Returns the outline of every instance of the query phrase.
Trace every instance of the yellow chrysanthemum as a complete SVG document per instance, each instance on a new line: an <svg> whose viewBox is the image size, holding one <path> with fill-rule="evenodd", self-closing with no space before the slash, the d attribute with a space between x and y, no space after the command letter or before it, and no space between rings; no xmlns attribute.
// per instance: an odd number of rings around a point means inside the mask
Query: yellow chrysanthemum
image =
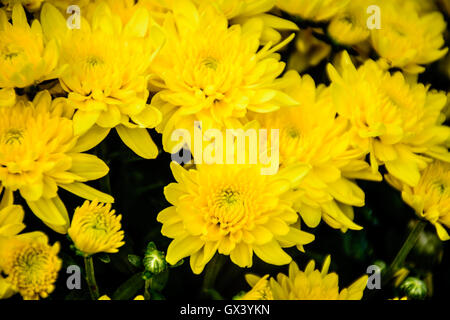
<svg viewBox="0 0 450 320"><path fill-rule="evenodd" d="M12 11L15 5L19 4L21 5L29 11L32 12L39 10L41 5L44 0L1 0L0 2L5 6L7 11Z"/></svg>
<svg viewBox="0 0 450 320"><path fill-rule="evenodd" d="M435 161L424 170L417 186L411 187L391 177L386 178L395 187L402 191L402 197L405 202L414 209L418 216L427 220L435 226L438 235L440 239L445 241L450 239L449 232L443 227L450 228L450 164L439 161Z"/></svg>
<svg viewBox="0 0 450 320"><path fill-rule="evenodd" d="M442 34L447 27L442 14L437 11L426 13L419 12L414 2L408 1L376 0L373 4L379 5L382 16L380 29L373 29L371 32L371 42L374 48L381 57L387 60L390 67L398 67L409 73L422 73L425 69L422 65L428 64L442 58L448 50L448 48L442 48L445 42Z"/></svg>
<svg viewBox="0 0 450 320"><path fill-rule="evenodd" d="M335 16L330 23L327 30L331 38L338 43L344 45L354 45L364 41L369 38L370 32L367 26L367 20L368 18L367 9L371 4L369 0L351 1L344 11Z"/></svg>
<svg viewBox="0 0 450 320"><path fill-rule="evenodd" d="M279 273L276 279L270 278L269 286L275 300L359 300L363 297L363 292L367 284L368 276L363 276L357 280L347 288L343 289L339 292L338 279L337 273L328 273L331 260L329 255L325 260L321 271L315 269L315 262L311 260L304 271L299 270L297 264L293 261L289 266L289 276ZM254 275L247 275L246 278L250 286L254 287L259 284L260 278Z"/></svg>
<svg viewBox="0 0 450 320"><path fill-rule="evenodd" d="M339 13L343 11L350 1L351 0L277 0L276 4L280 9L289 13L289 14L298 16L302 19L306 20L319 21L325 21L329 20L334 16Z"/></svg>
<svg viewBox="0 0 450 320"><path fill-rule="evenodd" d="M41 15L41 20L46 37L57 40L61 48L61 62L69 65L68 71L60 78L61 87L68 92L69 103L77 109L73 119L75 133L81 135L91 129L97 130L102 137L106 136L110 129L115 128L122 139L134 152L145 158L156 158L158 151L146 128L154 128L161 120L161 113L155 108L147 105L148 94L147 83L150 75L148 69L153 58L162 42L161 34L153 23L147 10L143 8L138 9L126 24L122 24L119 16L113 14L106 3L102 1L96 5L91 21L82 19L80 29L69 29L63 16L56 8L49 4L44 4Z"/></svg>
<svg viewBox="0 0 450 320"><path fill-rule="evenodd" d="M275 265L282 265L290 262L291 258L281 248L296 246L303 251L302 245L312 242L314 235L299 230L298 217L284 196L290 185L289 177L291 172L281 171L274 175L261 175L259 165L198 165L196 169L187 171L172 161L171 168L177 183L172 183L165 188L166 199L173 205L160 212L157 218L163 225L161 234L174 239L168 247L166 259L171 265L190 255L190 264L194 273L199 274L216 252L229 256L234 263L241 267L251 267L253 253L266 262Z"/></svg>
<svg viewBox="0 0 450 320"><path fill-rule="evenodd" d="M0 268L7 276L5 281L9 283L14 291L19 292L25 300L38 300L40 297L45 298L55 289L54 284L61 266L62 262L57 255L59 251L59 243L55 243L52 247L48 243L48 239L46 235L40 232L34 232L10 238L0 238Z"/></svg>
<svg viewBox="0 0 450 320"><path fill-rule="evenodd" d="M378 64L371 60L367 60L360 68L355 68L348 54L344 51L338 71L330 64L327 70L332 81L331 88L335 105L340 116L348 119L352 126L351 131L354 136L354 143L364 150L370 151L370 161L375 173L379 165L384 164L389 173L411 186L417 185L420 178L420 173L433 158L450 162L450 154L445 144L450 134L450 128L443 125L445 117L441 112L446 104L446 97L445 93L430 91L428 86L414 82L407 82L402 73L398 72L392 75L380 68Z"/></svg>
<svg viewBox="0 0 450 320"><path fill-rule="evenodd" d="M12 14L12 24L9 24L5 11L0 8L0 71L0 88L10 88L17 87L21 88L50 79L57 78L61 70L57 68L58 64L58 50L55 41L45 41L43 37L41 25L38 20L34 20L30 27L27 20L24 9L21 5L15 5Z"/></svg>
<svg viewBox="0 0 450 320"><path fill-rule="evenodd" d="M237 300L274 300L271 288L270 289L269 275L267 275L263 277L258 279L258 281L254 284L252 289ZM254 280L254 275L246 275L246 278L248 283L252 283L252 280Z"/></svg>
<svg viewBox="0 0 450 320"><path fill-rule="evenodd" d="M76 248L86 256L102 252L109 253L114 253L118 252L118 248L124 245L124 233L121 229L121 215L116 215L115 210L111 210L111 204L102 204L95 201L91 202L85 201L83 205L75 210L71 225L68 231L68 234L74 243Z"/></svg>
<svg viewBox="0 0 450 320"><path fill-rule="evenodd" d="M52 100L49 93L45 91L39 93L32 102L21 97L13 107L0 107L0 183L5 189L7 194L18 190L33 212L46 224L59 233L65 233L69 225L69 220L67 212L57 193L59 187L87 199L99 198L106 202L112 202L113 198L82 183L103 177L108 173L109 169L106 164L95 156L81 153L90 148L92 141L79 139L74 135L72 121L64 116L73 114L63 98Z"/></svg>
<svg viewBox="0 0 450 320"><path fill-rule="evenodd" d="M307 75L302 78L294 71L289 71L285 77L291 79L292 86L286 89L287 93L302 103L293 107L285 107L272 113L253 116L259 122L262 128L269 130L279 129L279 148L281 168L288 168L292 165L302 164L311 166L311 170L293 186L293 199L295 199L295 208L309 227L316 227L323 218L331 227L345 229L349 228L358 230L362 228L353 222L353 211L352 206L364 206L364 193L351 179L358 178L377 180L381 180L381 174L372 174L369 166L364 160L366 153L352 146L347 120L341 117L337 117L328 88L322 86L316 87L313 79Z"/></svg>
<svg viewBox="0 0 450 320"><path fill-rule="evenodd" d="M274 47L269 43L258 51L263 23L258 19L250 19L246 24L228 27L228 20L220 11L209 5L202 6L198 9L192 2L178 1L173 13L167 15L164 27L167 42L152 67L160 79L153 79L151 83L162 90L152 98L152 104L163 112L163 121L157 129L163 133L163 143L165 151L174 152L174 144L171 140L171 134L176 129L184 128L192 131L195 120L202 121L203 129L215 128L219 129L240 127L245 121L247 110L258 112L270 112L282 106L296 103L278 88L283 82L276 78L283 72L285 64L279 61L280 55L273 53L285 44L289 39Z"/></svg>

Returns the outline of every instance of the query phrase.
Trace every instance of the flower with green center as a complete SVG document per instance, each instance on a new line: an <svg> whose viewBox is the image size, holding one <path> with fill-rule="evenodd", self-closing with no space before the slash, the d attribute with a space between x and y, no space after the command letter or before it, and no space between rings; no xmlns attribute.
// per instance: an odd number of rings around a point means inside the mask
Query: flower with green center
<svg viewBox="0 0 450 320"><path fill-rule="evenodd" d="M122 23L120 16L114 13L104 1L96 3L89 21L82 17L80 29L71 29L67 27L64 15L50 4L44 4L41 14L41 20L46 38L55 39L61 49L61 63L69 65L68 70L59 78L61 86L68 94L68 101L76 110L73 120L76 136L94 132L103 139L114 127L125 144L141 157L150 159L157 157L158 151L146 128L154 128L161 120L160 110L146 104L149 94L147 83L150 76L148 68L163 42L161 33L155 23L151 20L149 12L144 8L138 8L126 23Z"/></svg>
<svg viewBox="0 0 450 320"><path fill-rule="evenodd" d="M16 104L10 107L0 107L0 183L5 189L8 198L12 192L19 191L35 215L55 231L66 234L69 223L68 213L57 192L60 187L84 198L91 199L99 198L106 202L114 202L113 198L94 189L84 184L84 182L98 179L106 175L109 169L105 163L94 155L82 153L90 148L93 140L78 139L74 134L72 121L69 119L73 113L63 97L52 101L51 96L46 90L37 94L32 103L22 97L17 98Z"/></svg>
<svg viewBox="0 0 450 320"><path fill-rule="evenodd" d="M40 232L33 232L9 238L0 238L0 268L6 276L5 281L9 283L14 291L19 292L25 300L37 300L41 297L46 298L55 288L54 284L56 281L62 262L57 255L59 251L59 243L55 243L52 247L48 243L48 239L46 235Z"/></svg>
<svg viewBox="0 0 450 320"><path fill-rule="evenodd" d="M359 230L362 228L353 222L353 206L364 206L364 193L352 179L359 178L379 181L383 179L379 173L372 174L369 165L364 161L366 153L353 146L346 119L337 116L330 94L330 89L323 86L316 87L312 78L307 75L300 77L296 71L288 71L285 77L291 79L292 85L286 88L286 92L301 103L292 107L284 107L277 111L267 114L252 114L248 118L258 120L262 129L270 130L279 129L279 140L280 168L288 168L293 165L301 164L311 166L311 170L293 186L292 196L295 201L295 208L309 227L316 228L322 218L332 227L344 230L349 229Z"/></svg>
<svg viewBox="0 0 450 320"><path fill-rule="evenodd" d="M186 170L172 161L171 168L177 183L169 184L165 189L166 199L173 205L159 213L157 219L163 224L161 232L168 237L174 239L168 247L166 259L172 266L185 257L190 257L190 264L194 274L199 274L216 253L230 256L231 260L240 267L252 267L253 252L265 262L276 265L282 265L291 262L291 257L281 248L294 246L303 251L303 245L314 241L314 236L299 229L298 217L289 200L285 199L285 194L289 189L291 172L281 170L275 175L261 175L259 165L198 165L196 169ZM303 171L308 169L303 167L296 169Z"/></svg>
<svg viewBox="0 0 450 320"><path fill-rule="evenodd" d="M125 242L123 241L124 233L121 229L121 215L116 215L115 210L111 210L111 204L101 204L96 201L90 202L85 200L84 204L76 209L68 233L74 244L77 250L87 257L100 252L111 253L116 253Z"/></svg>
<svg viewBox="0 0 450 320"><path fill-rule="evenodd" d="M57 46L55 40L45 41L41 26L38 20L34 20L30 26L27 20L24 9L21 5L15 5L12 12L12 23L9 24L5 11L0 8L0 71L0 88L22 88L47 80L57 78L61 72L63 67L62 63L58 68L59 55Z"/></svg>
<svg viewBox="0 0 450 320"><path fill-rule="evenodd" d="M331 259L329 255L325 260L321 271L315 269L315 262L311 260L304 271L299 270L297 264L293 261L289 266L289 271L288 276L282 273L278 274L276 279L270 277L269 284L269 288L273 295L273 300L359 300L363 297L363 292L367 284L368 276L366 275L361 277L348 287L339 291L338 276L336 273L328 273ZM254 275L247 275L246 278L249 284L254 288L261 284L261 279L265 279Z"/></svg>
<svg viewBox="0 0 450 320"><path fill-rule="evenodd" d="M438 235L441 240L450 240L449 232L445 228L450 228L450 164L440 161L435 161L422 172L421 177L417 186L412 187L390 176L385 177L391 184L402 192L402 197L405 202L414 209L418 216L427 220L435 226Z"/></svg>
<svg viewBox="0 0 450 320"><path fill-rule="evenodd" d="M450 162L450 154L446 145L450 138L450 128L444 125L445 117L442 112L448 100L445 93L436 91L415 81L407 81L401 72L391 74L385 71L374 61L368 60L357 69L353 64L348 54L345 51L336 69L329 63L328 72L332 81L331 88L333 100L339 115L348 120L351 126L350 131L353 136L353 143L366 151L370 151L370 162L374 171L378 170L378 165L384 165L389 173L411 186L417 186L420 179L420 172L434 159Z"/></svg>
<svg viewBox="0 0 450 320"><path fill-rule="evenodd" d="M285 83L277 77L283 72L285 66L276 51L290 41L291 37L275 46L269 43L260 49L260 38L264 23L259 19L250 19L243 25L234 25L230 27L226 16L215 7L204 3L198 8L190 0L176 1L172 12L167 15L163 27L167 41L164 47L152 65L152 69L158 77L151 80L151 84L159 91L152 99L152 104L163 112L163 121L156 129L163 134L163 143L165 151L173 153L179 145L172 140L172 133L177 129L193 130L194 121L201 121L204 130L210 129L237 128L245 125L247 111L270 112L282 106L295 104L294 100L279 89Z"/></svg>
<svg viewBox="0 0 450 320"><path fill-rule="evenodd" d="M443 15L438 11L427 12L423 13L418 10L414 2L406 1L379 0L375 2L380 8L381 16L381 29L373 29L371 32L371 42L373 47L381 58L385 58L390 67L397 67L402 69L406 72L416 74L425 71L424 65L431 63L443 57L447 52L449 48L442 48L445 43L443 34L446 29L446 24Z"/></svg>

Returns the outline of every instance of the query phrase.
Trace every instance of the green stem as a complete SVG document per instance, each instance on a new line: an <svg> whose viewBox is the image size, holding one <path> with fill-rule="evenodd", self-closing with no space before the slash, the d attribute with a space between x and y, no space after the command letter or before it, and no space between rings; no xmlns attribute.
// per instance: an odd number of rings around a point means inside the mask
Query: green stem
<svg viewBox="0 0 450 320"><path fill-rule="evenodd" d="M427 222L423 220L418 220L408 236L400 250L387 270L384 277L384 284L391 280L396 271L403 265L406 258L416 243L418 238L420 234L424 229L427 223Z"/></svg>
<svg viewBox="0 0 450 320"><path fill-rule="evenodd" d="M215 293L215 291L213 288L217 277L222 267L225 262L225 257L219 254L216 254L211 261L207 264L204 278L202 288L202 293L206 295L214 297L214 296L218 295L213 293Z"/></svg>
<svg viewBox="0 0 450 320"><path fill-rule="evenodd" d="M86 275L86 279L88 284L89 289L92 300L98 300L99 296L99 290L96 281L95 277L93 261L92 256L88 256L90 257L84 257Z"/></svg>
<svg viewBox="0 0 450 320"><path fill-rule="evenodd" d="M144 297L145 300L150 300L151 298L150 292L149 290L151 286L152 281L151 277L150 279L145 280L145 284Z"/></svg>

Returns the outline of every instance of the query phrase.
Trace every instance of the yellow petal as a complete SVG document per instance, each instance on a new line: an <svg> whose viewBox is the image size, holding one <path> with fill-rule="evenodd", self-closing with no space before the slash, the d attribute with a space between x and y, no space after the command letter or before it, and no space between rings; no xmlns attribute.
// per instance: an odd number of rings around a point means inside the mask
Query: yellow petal
<svg viewBox="0 0 450 320"><path fill-rule="evenodd" d="M188 236L181 237L177 238L171 242L168 248L166 258L167 262L173 265L182 259L193 254L202 248L204 242L198 237L193 237L188 235Z"/></svg>
<svg viewBox="0 0 450 320"><path fill-rule="evenodd" d="M35 215L40 219L48 226L55 231L62 234L66 234L70 224L68 214L66 209L59 197L57 197L50 199L46 199L42 198L37 201L27 201L28 205Z"/></svg>
<svg viewBox="0 0 450 320"><path fill-rule="evenodd" d="M292 260L292 258L282 250L279 244L274 240L263 245L253 246L253 250L258 257L264 261L270 264L277 265L282 265L290 263Z"/></svg>
<svg viewBox="0 0 450 320"><path fill-rule="evenodd" d="M6 107L11 106L15 104L16 98L15 90L12 88L2 88L4 89L0 89L0 107Z"/></svg>
<svg viewBox="0 0 450 320"><path fill-rule="evenodd" d="M96 200L103 203L114 203L114 198L107 194L97 190L83 183L73 183L69 184L61 184L60 187L82 198L93 201Z"/></svg>
<svg viewBox="0 0 450 320"><path fill-rule="evenodd" d="M75 147L70 152L84 152L90 150L95 147L103 141L110 132L110 128L103 128L97 125L95 125L90 129L78 139Z"/></svg>
<svg viewBox="0 0 450 320"><path fill-rule="evenodd" d="M126 127L122 125L118 125L116 129L123 142L132 150L138 155L146 159L153 159L157 157L159 152L157 147L151 138L147 130L142 128L131 129Z"/></svg>
<svg viewBox="0 0 450 320"><path fill-rule="evenodd" d="M69 171L85 179L85 181L96 180L103 177L109 173L109 167L102 160L97 157L93 155L80 153L71 154L72 162L72 167Z"/></svg>
<svg viewBox="0 0 450 320"><path fill-rule="evenodd" d="M242 268L246 267L250 267L252 266L252 262L253 252L250 246L244 243L240 243L235 246L235 248L230 253L230 257L233 263L237 265Z"/></svg>

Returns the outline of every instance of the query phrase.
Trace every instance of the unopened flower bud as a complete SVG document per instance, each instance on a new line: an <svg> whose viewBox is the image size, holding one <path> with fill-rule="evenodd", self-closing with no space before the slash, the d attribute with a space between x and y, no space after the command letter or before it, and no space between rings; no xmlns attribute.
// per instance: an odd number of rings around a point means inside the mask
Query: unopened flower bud
<svg viewBox="0 0 450 320"><path fill-rule="evenodd" d="M420 300L424 299L427 293L427 287L423 280L413 277L409 277L401 284L400 288L403 293L409 298L412 299L416 299Z"/></svg>

